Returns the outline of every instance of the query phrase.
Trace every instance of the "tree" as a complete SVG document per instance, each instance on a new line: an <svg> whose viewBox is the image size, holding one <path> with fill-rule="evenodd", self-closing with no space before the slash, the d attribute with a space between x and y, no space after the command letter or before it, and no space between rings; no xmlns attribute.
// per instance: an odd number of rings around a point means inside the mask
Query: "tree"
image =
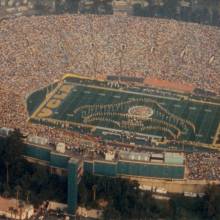
<svg viewBox="0 0 220 220"><path fill-rule="evenodd" d="M88 191L84 183L84 181L81 185L80 183L78 189L79 192L78 197L79 195L79 200L78 198L79 204L80 204L84 206L88 203Z"/></svg>
<svg viewBox="0 0 220 220"><path fill-rule="evenodd" d="M19 200L19 193L21 192L22 188L18 185L15 187L16 193L17 206L18 208Z"/></svg>
<svg viewBox="0 0 220 220"><path fill-rule="evenodd" d="M10 206L8 210L9 211L11 215L11 220L12 218L14 208Z"/></svg>
<svg viewBox="0 0 220 220"><path fill-rule="evenodd" d="M24 203L21 201L19 201L19 207L18 205L19 211L19 216L20 220L22 219L22 211L24 207Z"/></svg>
<svg viewBox="0 0 220 220"><path fill-rule="evenodd" d="M24 136L21 133L19 129L16 129L7 137L6 142L7 150L5 152L5 161L6 161L10 164L17 161L21 159L24 148L24 145L23 140Z"/></svg>
<svg viewBox="0 0 220 220"><path fill-rule="evenodd" d="M104 219L107 220L120 220L121 218L120 212L117 210L112 206L108 206L106 210L104 212Z"/></svg>
<svg viewBox="0 0 220 220"><path fill-rule="evenodd" d="M17 201L21 199L26 200L36 205L41 203L45 200L50 199L56 200L60 202L66 202L67 184L67 178L65 177L62 178L55 175L51 175L46 167L35 164L32 164L25 160L23 157L24 148L23 137L19 130L15 129L8 137L0 139L0 170L2 171L0 177L0 192L6 197L12 196L17 198ZM30 199L30 194L32 195ZM19 205L17 202L17 207Z"/></svg>
<svg viewBox="0 0 220 220"><path fill-rule="evenodd" d="M16 219L17 213L18 215L18 211L15 207L15 209L13 209L14 218Z"/></svg>
<svg viewBox="0 0 220 220"><path fill-rule="evenodd" d="M29 190L27 190L26 195L26 203L29 204L29 200L31 193L31 191Z"/></svg>
<svg viewBox="0 0 220 220"><path fill-rule="evenodd" d="M4 165L5 170L6 182L8 186L10 180L10 176L11 172L10 173L10 168L13 167L15 168L18 161L22 159L22 154L24 149L23 136L20 131L19 129L15 129L5 140L3 145L0 146L0 151L1 155L0 159L1 159ZM17 173L15 172L13 172L13 175Z"/></svg>
<svg viewBox="0 0 220 220"><path fill-rule="evenodd" d="M207 187L204 198L203 199L204 201L203 206L204 204L202 211L203 209L203 215L205 218L212 219L219 219L220 217L220 206L219 208L220 200L220 186L218 185L211 185Z"/></svg>

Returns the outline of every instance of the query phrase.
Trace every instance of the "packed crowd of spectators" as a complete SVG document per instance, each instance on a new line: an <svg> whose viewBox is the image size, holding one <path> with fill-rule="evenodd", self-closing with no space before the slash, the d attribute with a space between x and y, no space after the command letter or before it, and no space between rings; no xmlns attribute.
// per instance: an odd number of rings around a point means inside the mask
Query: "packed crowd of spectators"
<svg viewBox="0 0 220 220"><path fill-rule="evenodd" d="M188 176L189 179L206 180L220 180L220 153L207 153L209 152L201 153L197 153L199 152L195 153L187 154L186 159L186 163L189 171Z"/></svg>
<svg viewBox="0 0 220 220"><path fill-rule="evenodd" d="M146 76L192 84L219 92L220 78L219 72L220 68L220 44L219 40L220 30L217 28L195 24L181 23L173 21L156 19L121 16L99 16L93 15L83 16L78 15L74 16L22 17L12 20L4 20L1 22L0 35L0 49L1 81L16 92L25 95L30 91L59 78L64 72L72 72L92 76L103 74L122 74L130 76Z"/></svg>
<svg viewBox="0 0 220 220"><path fill-rule="evenodd" d="M111 74L121 74L133 77L149 77L194 85L196 87L208 89L220 94L220 30L217 28L195 24L180 23L175 21L158 19L118 16L77 15L71 16L65 15L61 16L23 17L9 20L2 20L0 24L0 100L0 127L19 128L25 133L46 137L53 141L63 141L68 144L75 143L80 140L80 134L69 132L59 129L27 123L28 113L26 109L26 98L30 93L59 79L65 73L76 73L93 77ZM191 177L195 176L192 169Z"/></svg>

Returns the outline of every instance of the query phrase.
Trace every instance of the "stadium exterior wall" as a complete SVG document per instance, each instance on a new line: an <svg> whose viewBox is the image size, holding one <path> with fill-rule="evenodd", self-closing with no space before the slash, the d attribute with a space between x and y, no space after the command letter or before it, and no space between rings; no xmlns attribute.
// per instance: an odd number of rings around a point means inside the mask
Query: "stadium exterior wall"
<svg viewBox="0 0 220 220"><path fill-rule="evenodd" d="M25 156L35 158L40 160L49 162L50 160L50 156L51 150L46 148L32 145L28 144L27 144L25 148L24 156L25 154Z"/></svg>
<svg viewBox="0 0 220 220"><path fill-rule="evenodd" d="M184 177L184 166L172 166L166 165L160 164L162 165L157 164L153 164L139 163L127 161L119 161L118 164L118 174L121 175L137 176L142 177L148 177L170 179L183 179Z"/></svg>
<svg viewBox="0 0 220 220"><path fill-rule="evenodd" d="M61 168L66 169L68 166L68 162L70 158L70 157L65 155L53 152L51 152L50 157L50 166Z"/></svg>
<svg viewBox="0 0 220 220"><path fill-rule="evenodd" d="M85 171L91 173L95 172L94 171L94 165L93 161L89 161L85 160L83 164L84 170Z"/></svg>
<svg viewBox="0 0 220 220"><path fill-rule="evenodd" d="M117 163L115 162L106 162L98 161L94 161L94 169L93 173L95 174L109 176L117 176Z"/></svg>
<svg viewBox="0 0 220 220"><path fill-rule="evenodd" d="M86 160L83 165L84 167L84 171L99 175L113 176L120 176L125 175L131 176L156 178L167 179L184 179L184 166L179 166L159 164L152 164L141 162L127 161L121 160L117 162L100 160ZM67 169L68 165L68 162L71 157L70 156L54 152L48 149L40 147L33 145L27 145L24 154L27 157L35 158L41 160L49 162L50 166L58 168Z"/></svg>

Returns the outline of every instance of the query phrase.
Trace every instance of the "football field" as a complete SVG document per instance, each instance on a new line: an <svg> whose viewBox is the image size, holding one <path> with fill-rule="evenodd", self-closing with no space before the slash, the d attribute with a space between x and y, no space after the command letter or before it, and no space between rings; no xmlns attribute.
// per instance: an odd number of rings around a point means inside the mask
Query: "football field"
<svg viewBox="0 0 220 220"><path fill-rule="evenodd" d="M153 136L173 140L190 141L208 144L212 144L216 136L220 119L220 104L208 102L204 102L191 98L185 94L178 93L171 91L166 91L157 89L132 87L127 88L123 85L115 84L108 82L102 82L82 78L72 77L67 77L58 84L48 93L38 91L29 96L27 104L30 116L30 120L35 123L41 123L60 127L64 129L75 130L84 127L86 132L91 132L103 135L107 132L109 134L128 132L131 134L138 134L144 136ZM36 104L34 100L38 100Z"/></svg>

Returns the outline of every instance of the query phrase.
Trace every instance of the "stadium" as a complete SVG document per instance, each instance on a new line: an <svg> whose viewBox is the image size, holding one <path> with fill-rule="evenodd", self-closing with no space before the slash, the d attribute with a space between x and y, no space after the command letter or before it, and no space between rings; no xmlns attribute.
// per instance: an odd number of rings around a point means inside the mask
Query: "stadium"
<svg viewBox="0 0 220 220"><path fill-rule="evenodd" d="M26 138L24 157L29 161L47 166L52 172L61 175L68 175L68 201L70 213L76 206L77 185L83 172L89 172L98 175L136 179L146 187L164 188L168 191L176 193L193 192L198 193L204 191L204 186L211 183L219 183L220 179L219 161L220 133L220 103L219 99L220 89L220 47L219 43L220 33L218 28L162 19L141 18L122 16L65 15L59 16L22 17L1 21L0 34L1 85L0 90L0 137L8 136L11 130L19 128Z"/></svg>

